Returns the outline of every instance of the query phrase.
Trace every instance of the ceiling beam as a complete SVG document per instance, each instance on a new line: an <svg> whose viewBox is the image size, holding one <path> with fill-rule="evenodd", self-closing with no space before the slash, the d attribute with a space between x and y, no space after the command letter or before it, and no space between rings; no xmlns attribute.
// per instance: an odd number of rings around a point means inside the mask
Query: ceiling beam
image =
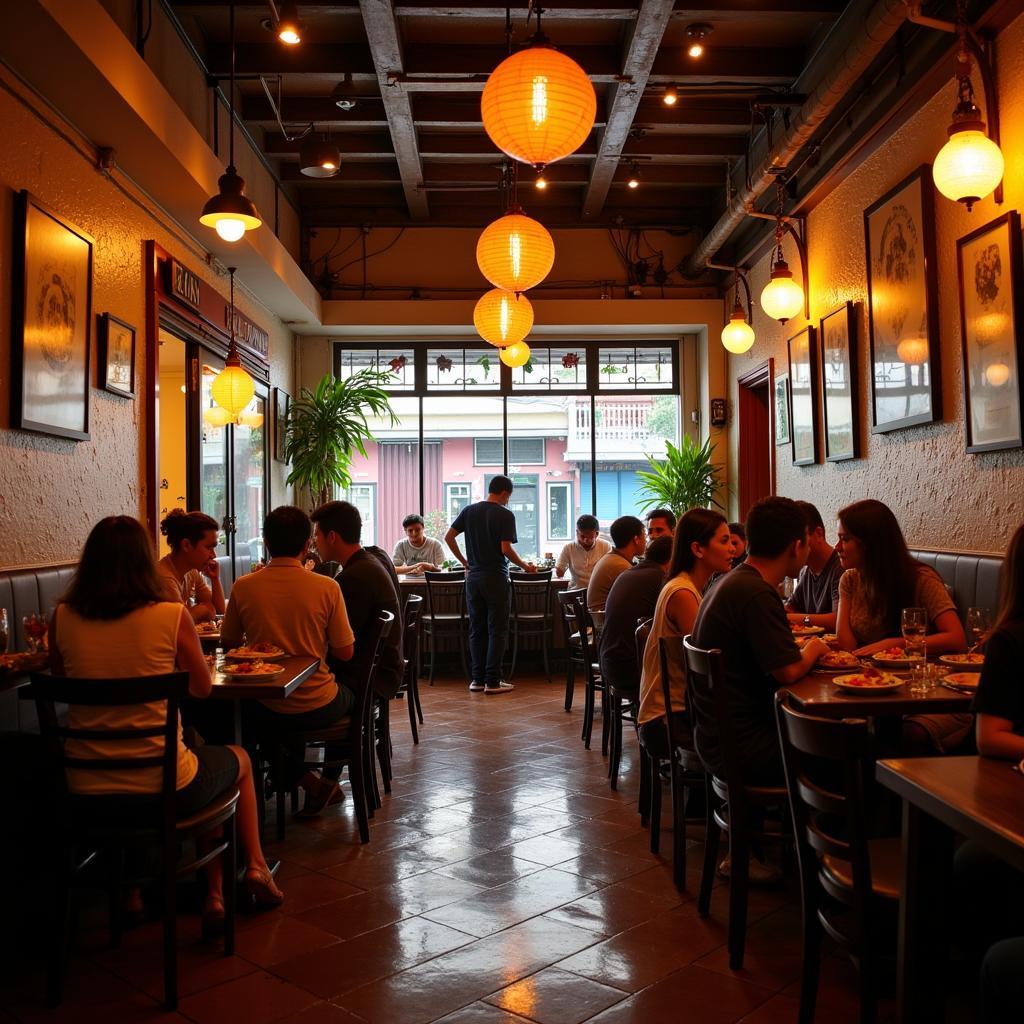
<svg viewBox="0 0 1024 1024"><path fill-rule="evenodd" d="M673 9L673 0L642 0L638 15L631 29L622 62L622 82L610 88L609 114L606 127L601 131L597 157L591 170L590 181L584 198L582 210L584 217L592 217L601 211L620 161L635 114L643 98L645 88Z"/></svg>
<svg viewBox="0 0 1024 1024"><path fill-rule="evenodd" d="M672 20L698 21L718 19L733 20L794 14L837 16L845 5L846 0L703 0L701 7L682 7L672 13ZM432 17L450 19L505 19L506 0L472 0L467 4L443 3L438 0L399 0L394 9L398 17ZM602 20L630 20L635 17L639 6L638 0L559 0L557 6L545 15L548 22L598 18ZM357 15L359 10L358 0L303 0L301 6L317 16ZM226 0L170 0L171 7L180 12L203 12L227 8ZM267 10L266 0L237 0L236 6L241 10L250 9ZM514 13L520 20L526 14L524 9L516 9Z"/></svg>
<svg viewBox="0 0 1024 1024"><path fill-rule="evenodd" d="M403 55L392 0L359 0L361 14L381 90L381 95L404 192L410 215L415 219L425 219L429 213L426 195L418 188L424 178L410 98L400 87L389 84L389 76L403 73Z"/></svg>

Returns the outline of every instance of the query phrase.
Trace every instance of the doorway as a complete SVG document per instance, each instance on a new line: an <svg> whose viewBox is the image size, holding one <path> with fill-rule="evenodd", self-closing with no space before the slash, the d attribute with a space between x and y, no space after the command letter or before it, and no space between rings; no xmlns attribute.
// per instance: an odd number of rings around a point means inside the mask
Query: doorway
<svg viewBox="0 0 1024 1024"><path fill-rule="evenodd" d="M534 474L512 474L511 478L514 488L507 507L516 515L517 549L523 558L534 559L539 558L538 518L538 476Z"/></svg>
<svg viewBox="0 0 1024 1024"><path fill-rule="evenodd" d="M770 359L738 379L738 393L739 435L738 464L739 520L745 520L750 507L759 500L775 493L774 436L772 397L772 384L774 373L774 360Z"/></svg>

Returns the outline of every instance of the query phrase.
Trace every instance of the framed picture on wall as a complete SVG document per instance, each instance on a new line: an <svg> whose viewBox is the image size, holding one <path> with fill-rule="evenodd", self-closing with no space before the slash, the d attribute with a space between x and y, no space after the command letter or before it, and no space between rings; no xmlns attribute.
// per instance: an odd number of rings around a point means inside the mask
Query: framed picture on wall
<svg viewBox="0 0 1024 1024"><path fill-rule="evenodd" d="M789 388L789 373L775 375L774 382L774 400L775 446L789 445L792 440L791 434Z"/></svg>
<svg viewBox="0 0 1024 1024"><path fill-rule="evenodd" d="M285 451L285 441L287 418L291 402L291 396L280 388L274 388L274 460L281 462L286 462Z"/></svg>
<svg viewBox="0 0 1024 1024"><path fill-rule="evenodd" d="M78 440L89 440L90 355L92 308L93 238L58 215L24 190L15 197L12 306L12 427Z"/></svg>
<svg viewBox="0 0 1024 1024"><path fill-rule="evenodd" d="M136 329L110 313L104 313L99 317L98 358L100 373L100 386L106 390L123 397L135 397L135 363Z"/></svg>
<svg viewBox="0 0 1024 1024"><path fill-rule="evenodd" d="M1012 210L957 241L957 258L964 378L966 449L970 453L1021 447L1023 442L1020 368L1022 364L1024 336L1022 297L1022 248L1020 215Z"/></svg>
<svg viewBox="0 0 1024 1024"><path fill-rule="evenodd" d="M872 432L882 432L935 421L941 415L937 302L937 279L933 214L934 196L930 166L925 164L874 203L864 213L869 305L868 310L872 399Z"/></svg>
<svg viewBox="0 0 1024 1024"><path fill-rule="evenodd" d="M814 465L817 461L817 411L818 407L817 384L817 363L816 332L814 326L808 326L788 340L789 380L791 415L792 461L795 466Z"/></svg>
<svg viewBox="0 0 1024 1024"><path fill-rule="evenodd" d="M854 303L849 302L821 319L819 337L822 390L822 412L825 461L841 461L857 458L859 445L856 350L856 324Z"/></svg>

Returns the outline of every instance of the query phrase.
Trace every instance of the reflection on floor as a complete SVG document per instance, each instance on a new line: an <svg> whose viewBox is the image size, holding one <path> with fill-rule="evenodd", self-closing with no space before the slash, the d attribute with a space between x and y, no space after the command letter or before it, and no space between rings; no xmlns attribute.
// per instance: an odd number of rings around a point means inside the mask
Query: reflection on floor
<svg viewBox="0 0 1024 1024"><path fill-rule="evenodd" d="M636 812L637 758L628 759L618 793L609 790L598 742L588 753L579 741L581 708L564 713L561 686L526 680L501 699L468 693L463 682L423 687L425 723L418 748L409 740L404 703L394 704L396 785L371 825L371 844L360 847L349 800L314 822L290 822L286 841L271 848L282 861L283 910L240 919L237 956L229 959L200 942L198 918L181 919L181 1001L178 1015L161 1013L160 935L158 923L129 932L116 952L102 947L103 935L76 955L66 1000L56 1012L42 1009L40 978L26 978L17 992L0 993L0 1020L63 1020L241 1022L444 1024L577 1024L582 1021L705 1024L795 1022L800 958L799 902L793 891L753 891L746 968L731 973L724 948L727 889L718 887L709 920L697 918L694 900L702 849L691 847L689 893L674 890L666 857L653 858ZM858 1020L855 973L845 959L827 957L818 1018L836 1024ZM663 854L671 851L670 832L665 831Z"/></svg>

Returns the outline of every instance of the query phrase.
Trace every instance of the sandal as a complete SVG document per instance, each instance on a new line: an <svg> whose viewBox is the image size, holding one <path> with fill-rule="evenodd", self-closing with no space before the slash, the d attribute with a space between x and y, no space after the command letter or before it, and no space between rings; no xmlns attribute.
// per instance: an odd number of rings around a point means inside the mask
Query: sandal
<svg viewBox="0 0 1024 1024"><path fill-rule="evenodd" d="M284 894L275 884L273 877L267 869L249 869L245 875L245 883L247 890L252 897L258 907L275 907L281 905L284 899Z"/></svg>

